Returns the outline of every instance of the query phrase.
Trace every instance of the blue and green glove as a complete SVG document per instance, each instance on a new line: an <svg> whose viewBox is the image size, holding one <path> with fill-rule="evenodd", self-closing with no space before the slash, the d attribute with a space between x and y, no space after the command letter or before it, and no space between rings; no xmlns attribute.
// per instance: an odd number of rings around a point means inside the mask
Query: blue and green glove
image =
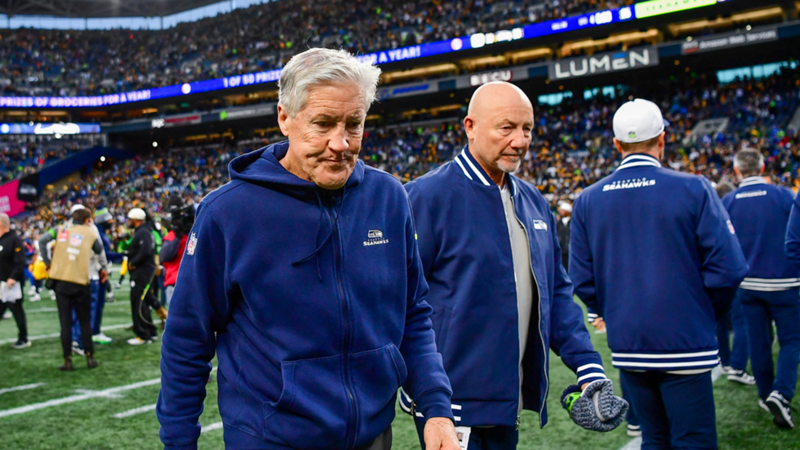
<svg viewBox="0 0 800 450"><path fill-rule="evenodd" d="M604 432L612 431L621 424L628 409L629 405L624 399L613 395L613 384L610 379L595 380L581 392L580 386L573 385L567 388L562 395L561 404L568 412L575 423L588 430Z"/></svg>

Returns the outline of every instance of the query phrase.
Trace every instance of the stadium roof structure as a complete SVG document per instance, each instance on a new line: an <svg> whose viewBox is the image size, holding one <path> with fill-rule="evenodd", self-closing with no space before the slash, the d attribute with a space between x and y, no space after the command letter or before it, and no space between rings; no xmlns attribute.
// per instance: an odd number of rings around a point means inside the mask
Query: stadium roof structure
<svg viewBox="0 0 800 450"><path fill-rule="evenodd" d="M75 18L132 17L136 16L147 17L156 17L165 16L220 2L220 0L0 0L0 14L11 16L21 15L70 17Z"/></svg>

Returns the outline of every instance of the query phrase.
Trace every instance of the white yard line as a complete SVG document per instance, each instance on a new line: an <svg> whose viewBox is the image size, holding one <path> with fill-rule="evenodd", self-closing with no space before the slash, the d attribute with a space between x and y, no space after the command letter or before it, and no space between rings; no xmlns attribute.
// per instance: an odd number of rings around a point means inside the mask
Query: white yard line
<svg viewBox="0 0 800 450"><path fill-rule="evenodd" d="M201 434L203 434L210 431L221 429L223 428L223 423L221 422L216 422L201 428Z"/></svg>
<svg viewBox="0 0 800 450"><path fill-rule="evenodd" d="M42 308L26 309L25 312L27 314L33 314L47 312L55 312L59 310L56 308L48 307L44 307Z"/></svg>
<svg viewBox="0 0 800 450"><path fill-rule="evenodd" d="M623 447L619 450L639 450L641 449L642 441L642 437L636 437Z"/></svg>
<svg viewBox="0 0 800 450"><path fill-rule="evenodd" d="M0 411L0 418L10 416L22 414L37 410L85 400L92 398L103 397L107 397L116 393L139 388L158 384L162 381L160 377L154 379L108 389L83 394L60 398L16 408Z"/></svg>
<svg viewBox="0 0 800 450"><path fill-rule="evenodd" d="M28 405L21 407L5 410L0 410L0 418L10 416L21 414L37 410L85 400L92 398L118 398L115 394L126 391L154 385L161 383L161 377L144 381L98 391L84 391L80 394ZM222 427L222 423L209 425L209 427L215 426ZM217 368L216 366L212 368L211 373L216 372Z"/></svg>
<svg viewBox="0 0 800 450"><path fill-rule="evenodd" d="M45 383L35 383L33 384L22 385L18 386L9 388L0 389L0 394L4 394L10 392L20 391L25 390L32 389L45 385Z"/></svg>
<svg viewBox="0 0 800 450"><path fill-rule="evenodd" d="M50 312L57 312L59 308L55 307L43 307L39 308L25 309L25 313L28 314ZM111 303L105 303L104 308L114 307L122 305L130 307L130 302L113 302Z"/></svg>
<svg viewBox="0 0 800 450"><path fill-rule="evenodd" d="M39 340L52 338L56 338L60 337L60 333L53 333L51 334L41 335L28 337L29 341ZM119 324L117 325L105 326L101 328L101 331L105 331L119 329L131 326L131 324ZM14 343L19 339L15 338L10 339L0 340L0 345L5 344Z"/></svg>
<svg viewBox="0 0 800 450"><path fill-rule="evenodd" d="M150 405L144 406L136 408L113 415L113 417L118 419L125 418L154 410L156 409L157 404Z"/></svg>

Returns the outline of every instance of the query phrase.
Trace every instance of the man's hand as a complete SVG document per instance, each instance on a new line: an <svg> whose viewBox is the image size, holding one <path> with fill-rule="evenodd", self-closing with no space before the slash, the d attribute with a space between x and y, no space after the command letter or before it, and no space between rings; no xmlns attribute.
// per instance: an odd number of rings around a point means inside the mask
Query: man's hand
<svg viewBox="0 0 800 450"><path fill-rule="evenodd" d="M606 329L606 325L602 317L597 317L592 323L592 324L596 329L599 332L604 332Z"/></svg>
<svg viewBox="0 0 800 450"><path fill-rule="evenodd" d="M8 288L12 288L16 283L16 280L10 278L8 279L7 280L7 284Z"/></svg>
<svg viewBox="0 0 800 450"><path fill-rule="evenodd" d="M101 284L104 283L108 280L108 272L104 269L103 268L100 272L100 282Z"/></svg>
<svg viewBox="0 0 800 450"><path fill-rule="evenodd" d="M582 389L573 385L566 389L562 395L561 401L562 405L568 412L575 423L588 430L605 432L614 430L623 420L629 406L625 400L613 395L613 384L611 380L605 379L592 382Z"/></svg>
<svg viewBox="0 0 800 450"><path fill-rule="evenodd" d="M424 439L426 450L460 450L459 442L456 433L454 424L449 418L437 417L427 419L424 429Z"/></svg>

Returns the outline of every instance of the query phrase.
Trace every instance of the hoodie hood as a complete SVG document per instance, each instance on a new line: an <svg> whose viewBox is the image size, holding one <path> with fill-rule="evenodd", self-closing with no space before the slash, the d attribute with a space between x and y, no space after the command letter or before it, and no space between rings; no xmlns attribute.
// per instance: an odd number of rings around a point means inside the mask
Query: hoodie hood
<svg viewBox="0 0 800 450"><path fill-rule="evenodd" d="M267 183L296 189L311 190L318 188L316 184L302 179L286 170L279 162L287 154L289 146L289 140L275 143L233 159L229 165L230 180L241 180L252 183ZM346 184L348 189L357 185L363 180L365 169L364 163L359 159L356 163L355 167Z"/></svg>

